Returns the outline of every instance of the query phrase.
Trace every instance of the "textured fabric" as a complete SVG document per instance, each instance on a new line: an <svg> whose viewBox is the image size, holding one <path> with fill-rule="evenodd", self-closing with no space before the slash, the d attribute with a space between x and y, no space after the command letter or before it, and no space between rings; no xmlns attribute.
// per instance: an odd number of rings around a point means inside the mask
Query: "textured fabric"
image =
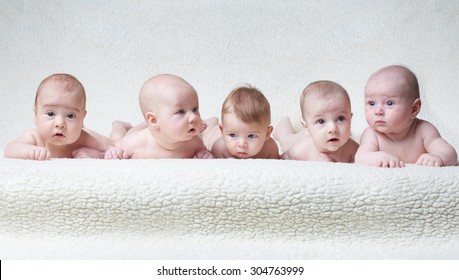
<svg viewBox="0 0 459 280"><path fill-rule="evenodd" d="M383 258L459 258L459 167L432 168L410 165L402 169L384 169L359 165L313 162L262 160L131 160L119 161L58 159L45 162L5 159L0 159L0 258L160 258L164 257L187 258ZM187 250L179 250L183 245Z"/></svg>

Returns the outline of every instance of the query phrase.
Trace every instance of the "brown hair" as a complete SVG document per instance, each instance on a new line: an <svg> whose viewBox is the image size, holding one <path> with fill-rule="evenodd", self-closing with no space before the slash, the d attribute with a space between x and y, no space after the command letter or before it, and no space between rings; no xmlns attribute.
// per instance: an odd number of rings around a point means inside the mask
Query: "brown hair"
<svg viewBox="0 0 459 280"><path fill-rule="evenodd" d="M349 105L351 104L349 96L346 90L342 86L335 82L326 80L320 80L322 81L317 81L309 84L303 91L300 100L300 107L303 118L305 118L304 113L304 103L307 96L315 95L321 97L332 95L338 95L340 94L344 96Z"/></svg>
<svg viewBox="0 0 459 280"><path fill-rule="evenodd" d="M249 85L236 88L228 95L223 104L222 109L222 121L223 119L223 115L227 113L234 113L238 119L246 123L251 123L255 122L261 124L265 122L270 124L271 120L271 116L270 105L266 97L262 94L260 90Z"/></svg>

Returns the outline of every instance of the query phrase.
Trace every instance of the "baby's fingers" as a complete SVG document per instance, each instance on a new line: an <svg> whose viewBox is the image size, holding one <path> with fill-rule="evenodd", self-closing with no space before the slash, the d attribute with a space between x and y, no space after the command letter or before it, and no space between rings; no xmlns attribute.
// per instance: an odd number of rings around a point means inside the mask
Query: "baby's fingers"
<svg viewBox="0 0 459 280"><path fill-rule="evenodd" d="M35 149L37 150L33 150L31 155L29 155L29 158L33 160L46 160L50 159L50 152L48 150L44 149Z"/></svg>

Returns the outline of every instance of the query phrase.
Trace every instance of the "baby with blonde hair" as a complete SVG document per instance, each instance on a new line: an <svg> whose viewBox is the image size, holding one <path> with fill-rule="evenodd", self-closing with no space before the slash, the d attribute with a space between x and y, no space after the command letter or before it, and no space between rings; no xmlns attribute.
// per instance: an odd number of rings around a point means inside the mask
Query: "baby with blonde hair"
<svg viewBox="0 0 459 280"><path fill-rule="evenodd" d="M274 136L279 142L283 151L281 159L305 160L339 162L344 162L349 163L354 162L354 158L358 145L354 140L350 138L351 132L351 122L352 116L350 99L345 89L337 83L330 81L317 81L308 85L303 91L300 100L300 104L302 116L302 125L305 129L300 132L295 132L289 119L285 117L278 124L275 129Z"/></svg>

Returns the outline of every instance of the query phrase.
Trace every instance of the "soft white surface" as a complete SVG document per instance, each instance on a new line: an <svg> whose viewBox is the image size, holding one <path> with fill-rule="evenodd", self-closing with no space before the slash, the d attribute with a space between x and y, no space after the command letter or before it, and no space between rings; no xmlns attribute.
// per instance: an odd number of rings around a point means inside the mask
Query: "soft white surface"
<svg viewBox="0 0 459 280"><path fill-rule="evenodd" d="M330 79L341 83L349 92L353 106L353 133L357 138L367 125L363 113L363 87L370 74L381 67L391 64L403 64L409 66L419 76L423 105L420 116L432 122L446 139L459 149L459 133L455 120L459 119L457 90L459 86L459 53L456 48L459 44L459 1L402 0L348 1L333 0L321 1L290 0L286 1L238 0L155 1L141 0L130 3L118 0L70 1L47 0L39 1L21 0L1 0L0 5L0 149L26 129L33 127L33 102L36 89L41 80L52 73L67 72L79 77L88 94L86 126L104 134L110 133L112 119L120 119L136 123L142 120L137 98L142 83L150 76L165 72L177 74L189 81L199 92L202 117L218 116L224 98L234 87L246 82L258 87L265 93L272 106L272 119L274 124L282 115L290 115L298 126L299 120L299 96L306 84L319 79Z"/></svg>
<svg viewBox="0 0 459 280"><path fill-rule="evenodd" d="M312 162L261 160L136 160L119 161L54 159L46 162L0 159L0 258L220 258L459 258L459 167L433 168L414 166L393 170L356 165Z"/></svg>

